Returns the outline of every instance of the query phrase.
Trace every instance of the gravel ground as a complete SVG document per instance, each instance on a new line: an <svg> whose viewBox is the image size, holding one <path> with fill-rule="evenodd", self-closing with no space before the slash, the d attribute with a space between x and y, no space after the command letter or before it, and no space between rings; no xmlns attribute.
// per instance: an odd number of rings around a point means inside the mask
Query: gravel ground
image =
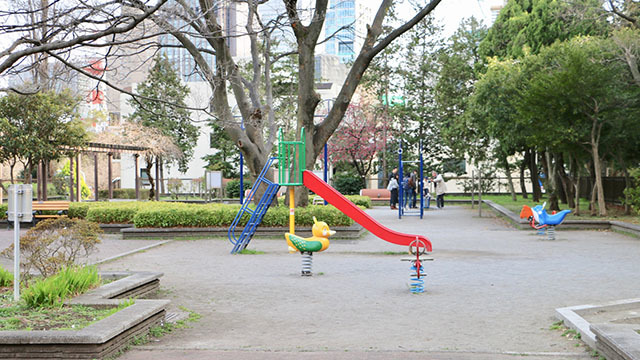
<svg viewBox="0 0 640 360"><path fill-rule="evenodd" d="M380 240L368 234L356 241L333 241L327 252L314 254L313 277L300 277L300 255L288 254L284 240L254 239L249 247L266 253L259 255L229 255L232 246L224 239L177 241L103 265L103 269L118 270L122 269L160 271L166 273L161 282L165 297L170 298L175 309L183 306L202 315L202 319L191 326L124 354L122 359L165 358L266 358L371 358L495 359L523 357L529 359L589 359L591 352L577 341L561 336L561 332L548 329L555 321L554 308L637 297L640 286L636 276L640 271L640 240L607 231L558 231L556 241L543 240L532 231L515 230L488 210L478 219L476 211L463 207L449 206L442 210L430 210L422 220L412 217L397 220L397 214L381 207L369 211L372 216L395 230L426 235L433 241L435 261L426 265L426 293L417 295L409 293L409 264L400 261L406 249Z"/></svg>

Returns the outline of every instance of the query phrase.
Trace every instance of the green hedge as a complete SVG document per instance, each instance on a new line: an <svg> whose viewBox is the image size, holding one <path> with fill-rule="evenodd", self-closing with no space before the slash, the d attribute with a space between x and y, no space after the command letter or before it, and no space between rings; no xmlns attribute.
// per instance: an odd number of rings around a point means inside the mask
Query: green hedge
<svg viewBox="0 0 640 360"><path fill-rule="evenodd" d="M113 199L136 199L135 193L135 189L125 188L127 189L113 189ZM140 199L149 199L149 189L140 189ZM100 199L104 200L108 198L108 190L99 190L98 194Z"/></svg>
<svg viewBox="0 0 640 360"><path fill-rule="evenodd" d="M235 204L196 204L161 202L127 202L71 203L69 213L70 217L77 217L100 223L133 223L137 228L150 227L223 227L231 225L241 205ZM305 208L296 208L296 225L312 225L314 216L319 220L327 222L331 226L347 226L353 223L351 219L331 205L311 205ZM277 206L269 209L262 220L261 226L288 226L289 220L289 208L285 206ZM239 224L243 226L250 217L247 213Z"/></svg>
<svg viewBox="0 0 640 360"><path fill-rule="evenodd" d="M6 213L8 210L8 204L6 203L2 203L4 204L0 204L0 220L5 220L7 219L7 215Z"/></svg>

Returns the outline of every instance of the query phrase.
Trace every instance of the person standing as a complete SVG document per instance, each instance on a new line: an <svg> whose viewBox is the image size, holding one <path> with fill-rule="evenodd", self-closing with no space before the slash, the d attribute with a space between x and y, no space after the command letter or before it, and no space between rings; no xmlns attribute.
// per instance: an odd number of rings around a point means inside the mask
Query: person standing
<svg viewBox="0 0 640 360"><path fill-rule="evenodd" d="M417 170L415 170L411 173L409 181L409 186L411 189L411 194L410 192L411 200L411 208L417 208L416 203L416 199L418 184L418 179Z"/></svg>
<svg viewBox="0 0 640 360"><path fill-rule="evenodd" d="M440 209L444 207L444 196L446 192L446 185L444 180L442 176L435 171L432 171L432 179L430 179L434 182L435 186L436 196L437 194L436 201L437 207Z"/></svg>
<svg viewBox="0 0 640 360"><path fill-rule="evenodd" d="M397 209L396 205L398 202L398 190L399 186L398 181L398 175L396 174L390 178L387 188L390 192L390 208L393 210Z"/></svg>

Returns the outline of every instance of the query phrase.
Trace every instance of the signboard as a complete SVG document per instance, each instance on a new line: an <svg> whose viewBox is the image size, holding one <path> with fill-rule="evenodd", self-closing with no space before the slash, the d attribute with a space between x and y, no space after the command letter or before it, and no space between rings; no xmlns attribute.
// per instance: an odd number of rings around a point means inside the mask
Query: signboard
<svg viewBox="0 0 640 360"><path fill-rule="evenodd" d="M18 213L18 218L20 222L32 222L32 193L33 189L31 184L18 184L16 185L10 185L8 191L8 221L13 222L15 218L14 214ZM18 192L17 196L14 192Z"/></svg>
<svg viewBox="0 0 640 360"><path fill-rule="evenodd" d="M208 171L205 173L206 181L206 185L207 189L221 189L222 187L222 171Z"/></svg>

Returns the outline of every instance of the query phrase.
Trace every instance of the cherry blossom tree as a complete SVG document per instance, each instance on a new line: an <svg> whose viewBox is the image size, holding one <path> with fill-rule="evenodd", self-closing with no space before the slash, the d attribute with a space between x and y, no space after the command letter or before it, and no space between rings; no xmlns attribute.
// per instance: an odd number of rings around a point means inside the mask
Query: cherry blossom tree
<svg viewBox="0 0 640 360"><path fill-rule="evenodd" d="M385 140L384 136L387 125L374 106L366 102L362 101L348 107L341 125L331 138L328 144L329 155L332 162L344 161L352 165L364 183L368 175L375 171L376 162L379 152L383 150Z"/></svg>

